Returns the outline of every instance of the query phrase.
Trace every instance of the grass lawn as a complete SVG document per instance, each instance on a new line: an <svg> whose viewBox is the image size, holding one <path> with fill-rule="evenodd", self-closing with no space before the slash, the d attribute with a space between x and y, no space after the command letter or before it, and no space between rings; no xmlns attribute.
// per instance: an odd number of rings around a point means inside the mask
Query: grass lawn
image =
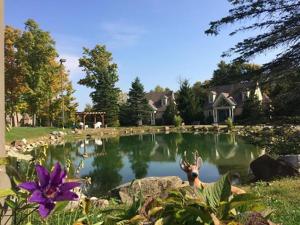
<svg viewBox="0 0 300 225"><path fill-rule="evenodd" d="M27 140L33 140L43 136L45 136L51 132L54 131L62 130L62 129L51 127L18 127L16 128L12 128L8 133L6 130L5 137L6 143L9 143L13 141L14 140L19 140L23 138L24 138Z"/></svg>
<svg viewBox="0 0 300 225"><path fill-rule="evenodd" d="M275 211L271 217L271 221L278 223L286 225L291 225L300 224L300 178L286 178L280 180L274 181L269 183L263 182L256 183L256 185L247 189L252 192L253 192L259 195L264 203L269 207Z"/></svg>

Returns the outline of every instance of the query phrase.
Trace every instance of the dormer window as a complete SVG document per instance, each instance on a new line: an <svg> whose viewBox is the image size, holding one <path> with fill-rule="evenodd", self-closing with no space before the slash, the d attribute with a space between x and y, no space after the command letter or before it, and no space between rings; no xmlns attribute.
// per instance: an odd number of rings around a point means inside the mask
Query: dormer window
<svg viewBox="0 0 300 225"><path fill-rule="evenodd" d="M242 94L242 100L243 102L247 100L250 96L250 92L248 89L247 91L243 91Z"/></svg>
<svg viewBox="0 0 300 225"><path fill-rule="evenodd" d="M167 106L168 104L168 98L169 97L165 96L161 99L161 105L163 106Z"/></svg>
<svg viewBox="0 0 300 225"><path fill-rule="evenodd" d="M209 96L209 103L213 103L215 101L216 93L212 91L210 92L208 98Z"/></svg>

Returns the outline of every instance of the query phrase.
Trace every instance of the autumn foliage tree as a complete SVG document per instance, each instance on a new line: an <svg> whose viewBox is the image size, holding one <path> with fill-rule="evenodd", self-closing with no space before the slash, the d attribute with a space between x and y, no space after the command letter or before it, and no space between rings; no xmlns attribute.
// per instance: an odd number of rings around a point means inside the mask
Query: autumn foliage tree
<svg viewBox="0 0 300 225"><path fill-rule="evenodd" d="M77 105L73 96L74 91L65 68L60 66L57 58L58 54L55 48L55 44L49 32L43 31L34 20L29 19L25 23L25 30L21 31L9 26L6 27L5 32L5 92L6 112L13 118L20 113L27 113L33 117L33 126L37 125L37 120L39 125L59 125L61 118L62 96L65 102L66 121L75 121L75 113ZM59 94L63 91L64 95Z"/></svg>
<svg viewBox="0 0 300 225"><path fill-rule="evenodd" d="M11 118L17 117L19 112L25 107L25 102L23 98L23 94L27 91L27 87L25 81L25 73L16 57L17 52L16 47L16 41L21 37L21 31L10 26L6 26L5 31L5 45L4 43L5 51L5 102L6 114L10 115ZM12 119L13 126L17 126L18 117L17 120Z"/></svg>

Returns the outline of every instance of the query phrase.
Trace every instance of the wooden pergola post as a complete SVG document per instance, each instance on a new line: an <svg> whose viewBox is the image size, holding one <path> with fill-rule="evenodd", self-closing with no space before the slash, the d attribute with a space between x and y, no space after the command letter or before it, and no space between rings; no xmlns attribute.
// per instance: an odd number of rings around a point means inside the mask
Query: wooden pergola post
<svg viewBox="0 0 300 225"><path fill-rule="evenodd" d="M102 123L103 128L104 127L105 117L104 119L105 113L106 112L77 112L76 115L78 116L82 116L82 118L84 126L85 127L86 120L86 116L91 115L93 115L94 119L94 124L98 123L97 122L97 116L99 119L98 115L100 115Z"/></svg>
<svg viewBox="0 0 300 225"><path fill-rule="evenodd" d="M105 115L101 114L102 126L105 127L104 120L104 116Z"/></svg>

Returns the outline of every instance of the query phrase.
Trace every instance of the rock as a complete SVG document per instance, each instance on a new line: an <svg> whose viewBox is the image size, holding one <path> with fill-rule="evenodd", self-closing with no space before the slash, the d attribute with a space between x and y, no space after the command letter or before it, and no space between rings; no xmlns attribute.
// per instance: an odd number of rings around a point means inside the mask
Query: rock
<svg viewBox="0 0 300 225"><path fill-rule="evenodd" d="M56 140L58 138L54 135L50 135L49 139L52 140Z"/></svg>
<svg viewBox="0 0 300 225"><path fill-rule="evenodd" d="M164 129L164 131L169 131L171 129L167 126L165 126Z"/></svg>
<svg viewBox="0 0 300 225"><path fill-rule="evenodd" d="M184 186L188 185L182 181L179 177L175 176L169 176L165 177L149 177L141 179L136 180L131 184L132 183L127 183L117 187L109 192L110 197L114 197L119 199L124 203L128 203L128 204L132 203L132 201L134 194L138 194L140 190L141 191L144 198L146 198L150 196L155 198L163 195L166 194L167 190L175 189Z"/></svg>
<svg viewBox="0 0 300 225"><path fill-rule="evenodd" d="M105 208L109 206L109 201L105 199L99 199L95 197L91 197L90 199L92 204L98 208Z"/></svg>
<svg viewBox="0 0 300 225"><path fill-rule="evenodd" d="M281 155L277 158L283 160L289 163L295 168L299 170L300 168L300 154L292 154L288 155Z"/></svg>
<svg viewBox="0 0 300 225"><path fill-rule="evenodd" d="M278 177L295 176L299 174L299 172L289 163L281 159L275 159L270 156L266 154L264 155L263 155L251 162L250 167L257 180L261 180L268 181Z"/></svg>
<svg viewBox="0 0 300 225"><path fill-rule="evenodd" d="M58 135L58 131L53 131L49 134L54 135L56 135L54 136Z"/></svg>
<svg viewBox="0 0 300 225"><path fill-rule="evenodd" d="M17 147L22 147L26 145L27 141L25 139L25 142L22 138L22 140L16 140L11 143L12 146Z"/></svg>

